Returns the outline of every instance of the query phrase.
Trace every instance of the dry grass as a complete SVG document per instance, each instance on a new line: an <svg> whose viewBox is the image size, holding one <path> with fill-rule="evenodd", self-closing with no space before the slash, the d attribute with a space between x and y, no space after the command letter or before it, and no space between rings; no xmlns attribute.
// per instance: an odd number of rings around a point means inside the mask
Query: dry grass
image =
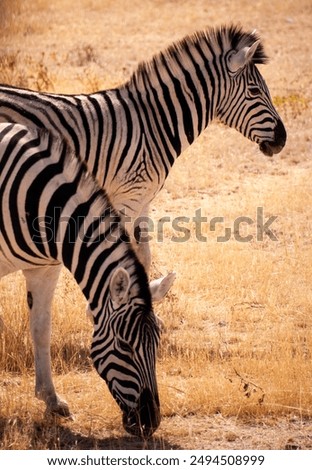
<svg viewBox="0 0 312 470"><path fill-rule="evenodd" d="M177 281L169 296L157 309L166 325L158 361L158 378L164 419L161 428L147 446L159 448L185 447L284 448L288 438L298 440L302 448L311 448L312 380L311 206L312 202L311 127L312 74L306 44L312 43L310 1L241 2L217 1L188 0L176 6L176 2L162 1L133 2L128 10L123 1L81 0L77 9L70 0L21 2L2 2L10 7L2 23L0 81L56 92L87 92L116 85L129 76L137 63L184 34L203 27L228 21L240 22L247 28L257 27L263 37L272 61L262 69L288 131L288 143L281 155L268 159L261 155L254 145L233 131L214 123L177 162L164 188L155 201L152 215L156 224L163 215L190 217L190 222L181 224L190 231L187 244L174 241L181 233L166 224L162 244L153 236L154 275L176 270ZM141 442L125 437L121 427L119 410L91 366L88 357L90 326L84 314L85 301L68 273L64 272L55 297L52 353L57 389L68 401L76 418L75 422L47 422L42 415L45 406L33 398L33 364L23 280L18 274L1 279L0 316L0 346L1 388L0 448L140 448ZM239 243L233 235L234 221L242 215L255 219L259 207L263 208L265 220L276 215L272 226L277 242L265 235L261 241L256 240L256 224L241 226L241 235L253 235L251 242ZM200 227L206 242L198 241L192 218L199 207L207 221ZM232 228L230 241L218 244L217 237L223 235L225 228ZM225 217L213 232L208 221L217 216Z"/></svg>

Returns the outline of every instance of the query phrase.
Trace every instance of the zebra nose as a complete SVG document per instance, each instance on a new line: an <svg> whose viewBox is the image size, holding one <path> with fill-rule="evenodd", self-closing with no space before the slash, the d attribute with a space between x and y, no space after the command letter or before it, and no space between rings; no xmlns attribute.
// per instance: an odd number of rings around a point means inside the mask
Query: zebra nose
<svg viewBox="0 0 312 470"><path fill-rule="evenodd" d="M286 130L281 120L278 120L274 131L275 139L274 146L281 149L279 151L283 148L286 142L287 137ZM273 153L277 153L279 152L275 152Z"/></svg>
<svg viewBox="0 0 312 470"><path fill-rule="evenodd" d="M159 400L158 395L154 396L149 389L144 389L141 394L139 399L137 408L123 413L123 425L126 431L133 435L145 438L150 437L156 430L159 427L161 419L159 405Z"/></svg>
<svg viewBox="0 0 312 470"><path fill-rule="evenodd" d="M149 389L144 389L140 397L139 404L139 408L140 422L142 430L144 437L148 437L152 435L159 426L161 421L158 395L154 396Z"/></svg>
<svg viewBox="0 0 312 470"><path fill-rule="evenodd" d="M263 154L272 157L274 153L275 154L279 153L283 148L286 142L287 135L286 132L285 128L281 120L278 120L274 130L274 141L264 141L260 143L259 147Z"/></svg>

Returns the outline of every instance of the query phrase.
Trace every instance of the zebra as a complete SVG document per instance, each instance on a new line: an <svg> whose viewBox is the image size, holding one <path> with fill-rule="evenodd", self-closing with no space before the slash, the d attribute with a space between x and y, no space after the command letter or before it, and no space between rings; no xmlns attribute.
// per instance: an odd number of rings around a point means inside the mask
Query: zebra
<svg viewBox="0 0 312 470"><path fill-rule="evenodd" d="M0 120L23 123L29 126L49 129L53 133L67 139L72 148L86 163L90 171L106 190L115 208L127 222L131 238L136 241L137 253L149 274L151 264L151 252L144 231L150 203L162 187L176 159L201 133L214 120L220 121L259 145L260 151L267 156L279 153L286 143L286 130L272 102L268 88L256 64L266 64L268 59L257 31L246 32L239 26L232 24L196 32L174 43L148 61L140 64L129 79L119 87L90 94L71 95L42 93L4 85L0 86Z"/></svg>
<svg viewBox="0 0 312 470"><path fill-rule="evenodd" d="M44 401L49 411L65 416L71 415L67 403L57 395L52 380L50 350L51 318L51 301L61 267L65 265L73 275L89 303L89 310L92 314L94 327L91 351L91 358L98 373L106 382L111 393L123 413L123 426L129 433L146 437L152 434L160 424L160 408L156 378L156 357L160 333L160 328L152 308L152 296L159 300L165 292L164 283L155 283L149 288L147 274L137 258L121 220L103 189L98 185L81 160L77 158L65 140L54 136L48 131L40 129L29 129L23 125L11 123L0 123L0 277L21 269L26 279L27 298L30 315L30 325L35 355L36 396Z"/></svg>

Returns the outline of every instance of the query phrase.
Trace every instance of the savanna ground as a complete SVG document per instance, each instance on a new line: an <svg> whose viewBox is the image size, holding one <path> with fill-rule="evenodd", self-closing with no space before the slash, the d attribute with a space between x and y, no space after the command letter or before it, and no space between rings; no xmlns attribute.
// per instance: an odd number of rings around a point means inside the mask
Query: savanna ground
<svg viewBox="0 0 312 470"><path fill-rule="evenodd" d="M88 354L92 328L85 316L85 301L69 274L64 270L54 302L53 339L52 349L55 381L59 392L69 402L75 421L57 420L44 416L44 405L34 398L34 374L23 278L17 273L0 280L0 369L0 448L5 449L171 449L312 449L312 296L311 235L312 205L311 118L312 76L310 46L312 42L312 5L310 0L226 0L142 1L106 0L34 0L30 2L1 0L0 82L54 92L89 92L118 85L128 77L140 61L147 59L174 40L205 26L239 21L246 29L258 28L271 61L261 69L288 132L287 147L271 159L263 156L255 146L236 132L216 124L212 125L176 163L164 188L153 204L153 276L176 270L177 280L166 300L155 308L166 324L158 360L158 378L163 419L160 427L151 440L146 443L126 435L122 428L119 409L91 365ZM163 217L189 217L178 222L183 232L166 223L161 231L158 221ZM275 237L260 231L259 210L265 223L272 216L270 228ZM192 219L199 208L207 221L198 225ZM239 234L234 222L245 215L254 221L240 225ZM225 218L212 230L209 223L214 216ZM226 243L218 240L231 228L231 237ZM239 237L253 236L250 241L238 241ZM176 241L178 237L189 238L187 242Z"/></svg>

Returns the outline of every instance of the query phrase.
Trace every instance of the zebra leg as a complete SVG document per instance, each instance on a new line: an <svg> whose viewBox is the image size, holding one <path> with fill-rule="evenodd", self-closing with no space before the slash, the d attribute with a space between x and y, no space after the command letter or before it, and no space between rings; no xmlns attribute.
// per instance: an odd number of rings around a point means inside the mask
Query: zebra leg
<svg viewBox="0 0 312 470"><path fill-rule="evenodd" d="M145 206L142 211L140 217L137 218L134 224L134 236L136 244L136 248L137 255L140 261L143 265L148 275L149 275L151 264L151 254L149 242L149 227L148 210L148 206ZM168 275L152 281L150 283L151 292L153 301L159 301L163 299L163 298L170 289L176 277L176 273L169 273Z"/></svg>
<svg viewBox="0 0 312 470"><path fill-rule="evenodd" d="M151 264L151 253L148 238L148 229L146 225L147 222L141 220L142 217L135 222L134 229L134 236L136 244L136 253L140 261L143 265L145 269L147 274L149 275ZM146 217L143 218L146 219Z"/></svg>
<svg viewBox="0 0 312 470"><path fill-rule="evenodd" d="M54 292L61 268L61 264L59 265L45 266L41 268L29 269L23 271L26 279L27 291L27 299L30 315L30 324L31 332L34 348L35 370L36 381L35 386L35 391L36 397L44 401L47 407L47 411L64 416L70 416L70 412L67 403L59 398L56 393L52 379L50 347L51 329L51 306Z"/></svg>

